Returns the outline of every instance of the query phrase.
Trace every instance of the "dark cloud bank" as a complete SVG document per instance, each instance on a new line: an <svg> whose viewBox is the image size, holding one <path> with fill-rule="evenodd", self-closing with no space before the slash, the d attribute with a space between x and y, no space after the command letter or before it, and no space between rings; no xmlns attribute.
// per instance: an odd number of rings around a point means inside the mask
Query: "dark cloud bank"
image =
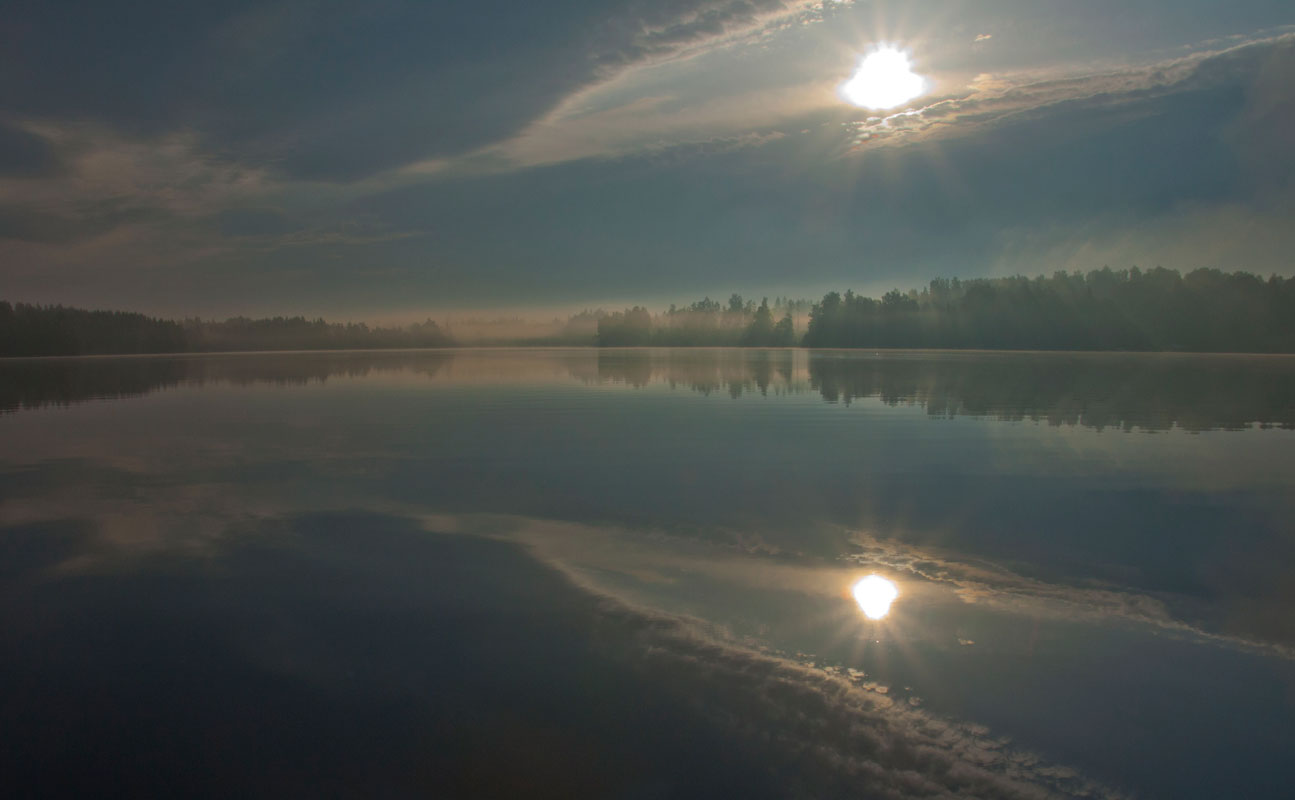
<svg viewBox="0 0 1295 800"><path fill-rule="evenodd" d="M620 67L673 53L699 40L754 24L760 16L804 4L777 0L688 0L668 2L570 0L540 4L492 0L470 4L380 2L363 9L344 3L295 0L275 3L217 2L196 9L151 1L110 8L97 3L30 4L0 36L17 68L0 77L7 112L45 119L97 119L143 136L185 129L198 131L208 151L275 168L294 178L351 180L422 158L459 154L513 133L573 91Z"/></svg>

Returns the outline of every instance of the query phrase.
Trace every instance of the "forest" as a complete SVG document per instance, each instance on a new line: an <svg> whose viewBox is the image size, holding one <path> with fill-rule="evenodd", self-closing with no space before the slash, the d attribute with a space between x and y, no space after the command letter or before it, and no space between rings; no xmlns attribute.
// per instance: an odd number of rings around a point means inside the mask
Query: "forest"
<svg viewBox="0 0 1295 800"><path fill-rule="evenodd" d="M735 294L726 307L708 300L653 316L641 306L601 317L596 338L601 346L654 345L801 346L823 348L909 348L1025 350L1090 350L1285 353L1295 352L1295 279L1207 269L1182 274L1166 268L1115 270L1105 268L1084 273L1057 272L1051 276L932 280L924 289L905 292L895 289L876 299L851 292L830 292L808 308L807 329L799 336L794 321L803 302L773 307L783 314L776 324L767 301L757 307Z"/></svg>
<svg viewBox="0 0 1295 800"><path fill-rule="evenodd" d="M0 301L0 356L52 356L241 351L374 349L444 347L454 343L450 336L434 320L403 327L371 327L363 323L334 323L301 317L251 319L239 316L222 321L187 320L176 321L153 318L138 313L76 309L58 305L46 306Z"/></svg>
<svg viewBox="0 0 1295 800"><path fill-rule="evenodd" d="M812 347L871 347L1228 352L1295 352L1295 279L1273 276L1266 280L1249 273L1202 269L1183 274L1166 268L1117 270L1107 268L1082 274L1058 272L1050 277L961 280L934 280L922 291L890 291L879 300L852 294L829 293L813 307L803 344Z"/></svg>
<svg viewBox="0 0 1295 800"><path fill-rule="evenodd" d="M1159 267L1145 271L1136 269L1055 273L1051 276L932 280L922 290L892 290L877 298L832 291L816 302L781 297L756 303L735 293L724 303L707 298L655 313L640 305L618 311L586 310L543 328L543 336L526 335L525 326L505 326L494 339L479 333L476 342L501 345L805 347L1295 353L1295 279L1203 268L1185 274ZM337 323L299 317L164 320L129 312L88 310L0 301L0 356L34 356L266 350L324 350L447 347L458 344L448 327L432 321L401 327L371 327L363 323Z"/></svg>
<svg viewBox="0 0 1295 800"><path fill-rule="evenodd" d="M786 347L798 344L793 314L810 307L807 301L776 301L772 308L766 298L758 305L733 293L725 306L708 297L681 308L672 305L666 312L654 316L645 308L640 306L600 316L597 322L596 343L601 346L727 346ZM775 322L775 309L779 317Z"/></svg>

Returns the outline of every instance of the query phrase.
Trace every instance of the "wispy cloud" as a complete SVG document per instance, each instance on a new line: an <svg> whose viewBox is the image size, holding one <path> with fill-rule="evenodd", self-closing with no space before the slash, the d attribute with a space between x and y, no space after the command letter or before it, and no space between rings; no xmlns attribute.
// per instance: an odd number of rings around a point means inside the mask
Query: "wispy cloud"
<svg viewBox="0 0 1295 800"><path fill-rule="evenodd" d="M425 6L400 3L352 15L296 0L188 31L175 43L176 79L168 83L153 73L105 84L90 71L64 93L27 93L0 112L0 198L0 293L43 301L135 303L113 269L159 293L154 310L187 293L215 303L203 280L220 283L229 297L263 290L262 273L310 269L315 244L335 263L363 247L374 269L404 269L407 280L390 282L393 296L405 297L414 287L457 294L440 302L514 302L518 284L486 278L516 263L543 264L548 303L625 298L644 260L695 261L679 278L698 281L680 292L731 284L733 276L701 275L724 261L752 264L739 280L770 288L788 253L817 265L813 291L837 281L864 241L875 257L868 280L895 281L914 259L933 271L976 273L1060 251L1078 268L1117 262L1128 231L1110 230L1085 241L1099 190L1078 182L1072 154L1049 160L1058 192L1018 176L996 184L989 163L1011 174L1017 155L994 145L996 133L1023 122L1038 128L1029 146L1042 152L1090 121L1096 162L1120 151L1116 135L1093 141L1130 120L1182 130L1182 118L1156 120L1176 97L1205 114L1196 146L1196 193L1217 192L1230 163L1283 192L1286 156L1289 73L1276 54L1291 50L1291 34L1219 38L1132 66L1107 62L1063 66L1036 52L1017 61L1000 54L1021 30L989 20L970 20L923 39L919 31L906 40L936 89L926 101L897 115L870 115L843 103L834 92L863 47L884 31L863 9L799 0L694 0L665 4L634 0L611 3L604 14L557 16L526 7L503 27L446 11L446 47L431 47L410 33L435 15ZM852 188L857 174L892 157L853 158L890 149L907 159L909 146L950 184L938 194L926 183L889 187L904 208L953 207L990 183L1001 203L983 205L976 231L961 222L899 237L867 197ZM636 193L644 178L682 186L703 162L718 172L736 168L753 189L716 224L696 232L682 259L632 220L673 218L680 205L653 206L668 192ZM1284 269L1274 213L1253 216L1265 229L1245 237L1243 221L1218 218L1217 230L1242 232L1187 253L1254 269ZM632 247L612 242L608 225L569 240L569 228L544 219L557 188L576 217L617 206L618 239L644 237ZM1023 191L1046 195L1060 236L1049 238L1020 202ZM337 269L310 285L338 300L357 287L352 275ZM1141 198L1184 181L1161 169L1134 187ZM533 246L486 232L502 213ZM1165 219L1164 235L1136 240L1148 254L1186 224ZM946 142L981 150L940 164ZM611 252L625 267L597 273L610 283L587 280ZM748 229L758 229L779 247L755 246ZM58 75L57 64L39 62L33 74ZM924 229L923 214L911 213L903 224ZM298 283L280 289L293 295L311 290ZM1243 217L1249 200L1228 198ZM711 187L735 186L718 173ZM480 42L498 42L481 58ZM721 247L727 256L700 263Z"/></svg>
<svg viewBox="0 0 1295 800"><path fill-rule="evenodd" d="M616 158L710 141L731 141L756 134L750 143L769 141L768 136L824 124L844 124L852 149L864 149L973 135L998 125L1043 116L1055 109L1069 113L1082 104L1106 110L1122 107L1136 110L1138 104L1176 93L1207 89L1236 78L1242 71L1258 72L1258 64L1295 44L1295 34L1288 33L1256 40L1224 42L1224 49L1204 50L1151 63L1085 71L1049 69L977 74L960 86L949 86L929 103L891 114L862 117L841 105L832 79L772 89L748 89L740 93L683 102L672 94L637 95L623 87L631 69L610 80L577 91L508 140L485 148L458 162L460 168L503 171L591 158ZM451 163L439 162L435 169L454 171ZM987 41L993 35L981 34L975 41ZM425 166L406 170L428 172Z"/></svg>
<svg viewBox="0 0 1295 800"><path fill-rule="evenodd" d="M15 177L0 177L0 208L21 209L25 215L48 220L48 225L30 225L11 234L22 239L24 230L34 234L35 241L74 241L92 237L130 222L167 217L194 218L207 215L233 203L241 203L272 190L265 171L211 156L203 149L196 134L185 132L144 139L123 136L103 127L29 122L23 128L57 155L63 167L58 174L38 181Z"/></svg>
<svg viewBox="0 0 1295 800"><path fill-rule="evenodd" d="M870 147L908 143L940 137L966 135L1013 120L1046 113L1051 109L1063 107L1068 111L1085 102L1096 108L1132 107L1138 103L1173 93L1206 89L1235 79L1241 71L1257 72L1257 65L1277 52L1295 46L1295 34L1287 34L1138 66L1079 74L1042 74L1034 70L1019 74L980 74L970 81L964 92L941 97L926 105L888 115L880 115L853 123L856 147Z"/></svg>
<svg viewBox="0 0 1295 800"><path fill-rule="evenodd" d="M820 0L692 0L688 2L664 4L646 2L637 4L625 14L610 19L604 30L609 43L605 50L596 46L592 54L595 61L605 66L624 67L690 54L730 43L736 39L762 35L791 23L800 23L821 13L823 4ZM613 76L618 70L603 73L604 78Z"/></svg>

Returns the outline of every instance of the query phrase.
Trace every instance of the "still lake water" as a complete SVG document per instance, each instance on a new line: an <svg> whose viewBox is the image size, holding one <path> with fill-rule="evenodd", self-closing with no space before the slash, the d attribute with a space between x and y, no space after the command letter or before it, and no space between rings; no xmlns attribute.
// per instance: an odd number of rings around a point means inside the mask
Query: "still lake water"
<svg viewBox="0 0 1295 800"><path fill-rule="evenodd" d="M1000 796L1288 797L1295 740L1295 357L580 349L282 354L0 361L0 782L25 795L573 797ZM900 595L881 621L863 616L849 589L874 572L895 582Z"/></svg>

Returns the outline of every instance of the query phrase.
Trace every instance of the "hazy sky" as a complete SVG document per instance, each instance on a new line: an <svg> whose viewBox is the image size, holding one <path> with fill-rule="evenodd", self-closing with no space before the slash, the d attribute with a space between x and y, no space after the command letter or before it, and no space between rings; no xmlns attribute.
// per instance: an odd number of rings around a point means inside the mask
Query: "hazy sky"
<svg viewBox="0 0 1295 800"><path fill-rule="evenodd" d="M11 0L0 18L0 298L178 314L293 313L378 317L454 309L549 308L680 301L730 293L814 296L827 289L911 287L937 276L976 276L1118 266L1220 267L1290 275L1295 259L1295 6L1288 0L1235 0L801 2L797 0L580 0L444 2L61 2ZM845 101L838 91L863 56L885 42L905 50L928 91L897 109L873 112Z"/></svg>

